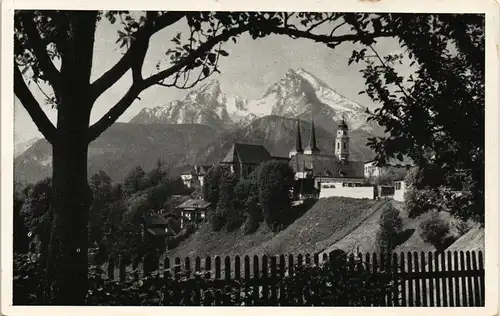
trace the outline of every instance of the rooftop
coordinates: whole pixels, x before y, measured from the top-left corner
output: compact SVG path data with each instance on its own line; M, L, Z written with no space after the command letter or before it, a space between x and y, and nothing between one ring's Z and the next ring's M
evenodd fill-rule
M239 143L234 143L230 150L222 161L222 163L234 163L237 156L241 162L245 164L259 164L265 161L272 159L272 157L268 150L262 145L247 144Z

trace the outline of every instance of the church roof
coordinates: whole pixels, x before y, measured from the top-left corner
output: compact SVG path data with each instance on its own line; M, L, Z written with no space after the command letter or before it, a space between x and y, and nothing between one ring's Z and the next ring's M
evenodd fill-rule
M316 135L315 131L314 118L312 121L310 137L309 145L307 146L306 151L320 152L318 151L320 151L318 147L317 148Z
M249 164L259 164L265 161L273 159L268 150L262 145L258 145L238 143L234 143L230 150L222 161L222 163L231 163L238 162L238 158L242 163Z
M311 170L314 177L334 177L357 178L364 178L364 162L360 161L349 161L346 163L341 163L337 157L332 155L315 155L297 154L290 160L290 165L295 172L303 172L306 170Z

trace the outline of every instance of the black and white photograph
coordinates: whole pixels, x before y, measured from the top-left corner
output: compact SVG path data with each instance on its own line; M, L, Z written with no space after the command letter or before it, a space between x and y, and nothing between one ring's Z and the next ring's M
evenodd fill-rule
M5 307L33 306L364 307L468 307L497 309L497 280L497 225L497 182L498 102L487 88L488 71L498 72L497 33L486 33L492 19L488 12L422 12L379 10L373 3L362 10L287 10L252 10L211 8L208 4L186 10L150 10L100 9L97 0L88 8L2 8L11 15L2 28L10 41L6 77L13 80L1 88L13 95L1 107L10 107L10 130L2 130L2 201L2 221L9 215L8 263L2 252L2 283L8 281L11 299ZM12 175L4 176L6 155ZM488 64L487 50L493 49L493 63ZM8 152L4 139L13 140Z

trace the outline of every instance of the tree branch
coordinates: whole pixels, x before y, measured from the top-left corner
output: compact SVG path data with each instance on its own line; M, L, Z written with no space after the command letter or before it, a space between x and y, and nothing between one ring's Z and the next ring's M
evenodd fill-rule
M218 35L211 38L200 46L185 58L181 60L170 68L166 69L155 74L144 80L143 85L145 89L159 82L164 79L169 77L183 68L188 65L194 62L198 57L202 57L205 52L209 51L216 45L221 42L226 41L233 36L239 35L250 29L252 27L249 25L243 25L233 29L225 31Z
M58 132L54 125L50 121L46 115L43 111L31 92L27 86L19 69L17 65L14 65L14 90L15 94L21 102L24 107L27 111L39 130L50 143L53 144L57 141Z
M108 89L122 77L132 66L132 64L136 62L136 50L140 48L141 44L144 45L144 41L148 42L151 36L160 30L170 25L175 23L184 17L186 13L178 12L168 12L151 22L151 26L145 27L138 31L134 42L121 59L111 68L99 78L91 84L91 93L93 100L97 99L100 95Z
M251 25L243 25L227 31L211 38L206 42L202 44L188 56L169 68L147 78L139 82L134 82L123 98L108 111L105 115L89 128L88 135L89 142L95 139L118 119L128 108L139 95L144 90L151 86L156 84L176 73L185 67L191 64L199 57L203 56L204 53L211 50L218 43L226 41L233 36L241 34L250 29Z
M28 43L32 44L31 47L41 69L46 77L45 79L50 83L53 88L56 95L57 95L59 90L60 84L60 74L50 58L45 45L39 34L39 32L34 21L34 17L33 14L25 13L19 15L29 40Z
M322 34L314 34L303 30L281 27L270 27L271 33L283 35L287 35L292 37L301 38L307 38L315 41L316 42L324 43L326 44L344 42L349 41L353 42L362 40L363 36L356 34L350 34L335 36L326 35ZM392 32L376 32L364 35L364 39L365 38L392 37L396 34Z

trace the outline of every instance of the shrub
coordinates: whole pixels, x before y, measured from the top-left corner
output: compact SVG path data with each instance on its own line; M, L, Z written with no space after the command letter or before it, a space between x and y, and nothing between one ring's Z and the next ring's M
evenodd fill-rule
M247 216L242 227L244 234L251 234L255 232L259 228L260 222L253 217L251 216Z
M214 206L218 204L219 198L219 193L220 183L221 179L230 174L230 170L229 170L228 166L222 165L217 165L209 170L205 176L203 190L203 196L205 201L209 202Z
M383 212L379 220L379 229L376 237L378 246L380 251L385 252L389 252L393 250L397 245L398 237L402 230L403 224L402 219L400 215L398 210L393 207L390 207Z
M450 225L447 221L440 217L439 212L434 212L426 218L422 219L419 225L420 235L422 239L426 242L430 243L439 251L444 250L449 242Z
M226 223L225 218L217 209L214 213L213 211L209 217L209 221L211 225L213 231L218 231L222 230L225 224Z

